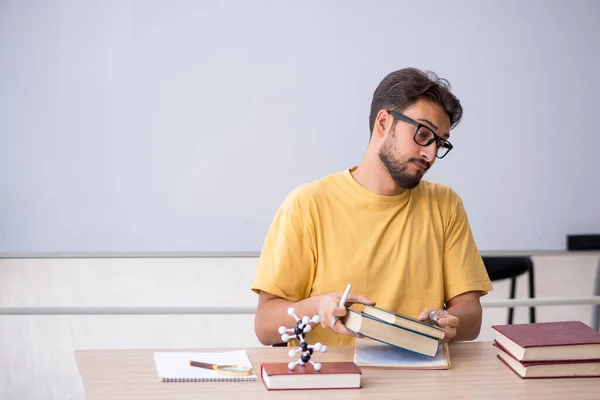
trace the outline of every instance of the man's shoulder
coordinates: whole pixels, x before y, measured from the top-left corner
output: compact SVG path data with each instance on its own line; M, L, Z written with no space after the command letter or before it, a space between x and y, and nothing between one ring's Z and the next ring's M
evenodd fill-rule
M311 181L298 185L291 191L290 195L291 197L304 200L321 196L331 192L334 189L338 187L343 182L344 178L343 176L346 171L338 171Z
M328 196L343 184L345 171L338 171L305 183L300 184L293 188L288 195L284 203L291 205L300 206L318 202L326 196Z
M417 193L420 195L433 201L440 201L452 204L462 201L460 197L456 191L449 186L445 184L432 182L425 180L421 180L420 184L419 184Z

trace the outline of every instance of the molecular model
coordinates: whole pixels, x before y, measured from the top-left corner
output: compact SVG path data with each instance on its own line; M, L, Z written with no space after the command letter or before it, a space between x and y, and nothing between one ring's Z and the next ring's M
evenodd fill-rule
M286 343L295 338L300 340L300 346L296 349L289 350L289 356L293 357L299 352L303 353L297 361L293 361L288 364L288 369L293 370L297 364L303 365L307 363L311 363L316 371L321 370L321 364L312 361L311 356L315 350L324 353L327 351L327 346L317 343L313 346L309 345L305 340L306 334L312 330L310 323L319 323L320 319L318 315L313 316L310 320L308 316L305 316L301 319L298 318L294 308L288 308L288 315L293 316L296 321L294 328L286 328L284 325L279 327L278 332L282 335L281 338ZM293 335L289 335L288 332L293 333Z

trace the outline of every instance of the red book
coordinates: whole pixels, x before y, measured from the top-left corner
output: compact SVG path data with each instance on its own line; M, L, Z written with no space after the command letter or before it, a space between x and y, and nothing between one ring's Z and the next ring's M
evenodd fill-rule
M514 372L523 379L538 378L558 378L581 377L600 377L600 359L594 360L571 360L549 361L519 361L515 358L504 348L498 343L494 341L493 345L498 348L498 352L497 357L509 367Z
M600 333L587 325L580 321L560 321L558 322L501 325L495 325L491 327L496 330L495 340L511 355L519 361L547 361L570 360L585 360L600 359Z
M314 367L309 363L303 366L297 365L294 370L290 370L287 363L263 363L261 366L261 376L265 385L268 390L309 389L326 389L361 388L361 370L354 362L323 362L320 371L315 371Z

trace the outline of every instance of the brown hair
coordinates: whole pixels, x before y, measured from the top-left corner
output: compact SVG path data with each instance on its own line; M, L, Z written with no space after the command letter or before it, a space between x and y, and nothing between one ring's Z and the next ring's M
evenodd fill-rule
M373 131L375 120L379 111L383 109L392 109L401 112L421 98L426 98L434 101L441 105L450 118L450 129L453 129L460 122L463 112L460 102L454 94L450 91L451 87L449 83L446 79L440 78L434 73L429 71L422 71L415 68L405 68L388 74L380 83L374 92L372 101L369 121L370 133Z

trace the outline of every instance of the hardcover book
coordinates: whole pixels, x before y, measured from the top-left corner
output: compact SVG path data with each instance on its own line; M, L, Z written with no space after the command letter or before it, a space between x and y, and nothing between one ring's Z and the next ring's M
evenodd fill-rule
M581 321L561 321L557 322L501 325L491 326L496 330L495 341L499 344L518 361L543 361L600 359L600 332L596 331Z
M581 377L600 377L600 359L594 360L570 360L548 361L520 361L515 358L505 349L499 344L496 341L493 345L498 348L497 357L509 367L514 372L523 379L544 378L558 378Z
M410 330L401 327L379 319L367 314L348 309L347 313L343 320L344 325L351 331L380 342L401 348L431 357L435 357L439 348L440 340L430 336Z
M356 389L361 387L361 378L362 374L360 369L354 362L323 362L319 371L315 370L312 364L298 365L292 370L289 369L287 363L263 363L261 366L261 376L266 388L270 390L313 389Z
M441 340L444 338L445 332L439 327L420 321L419 320L403 314L393 312L374 306L365 305L363 313L384 321L401 327L407 329L430 336Z

